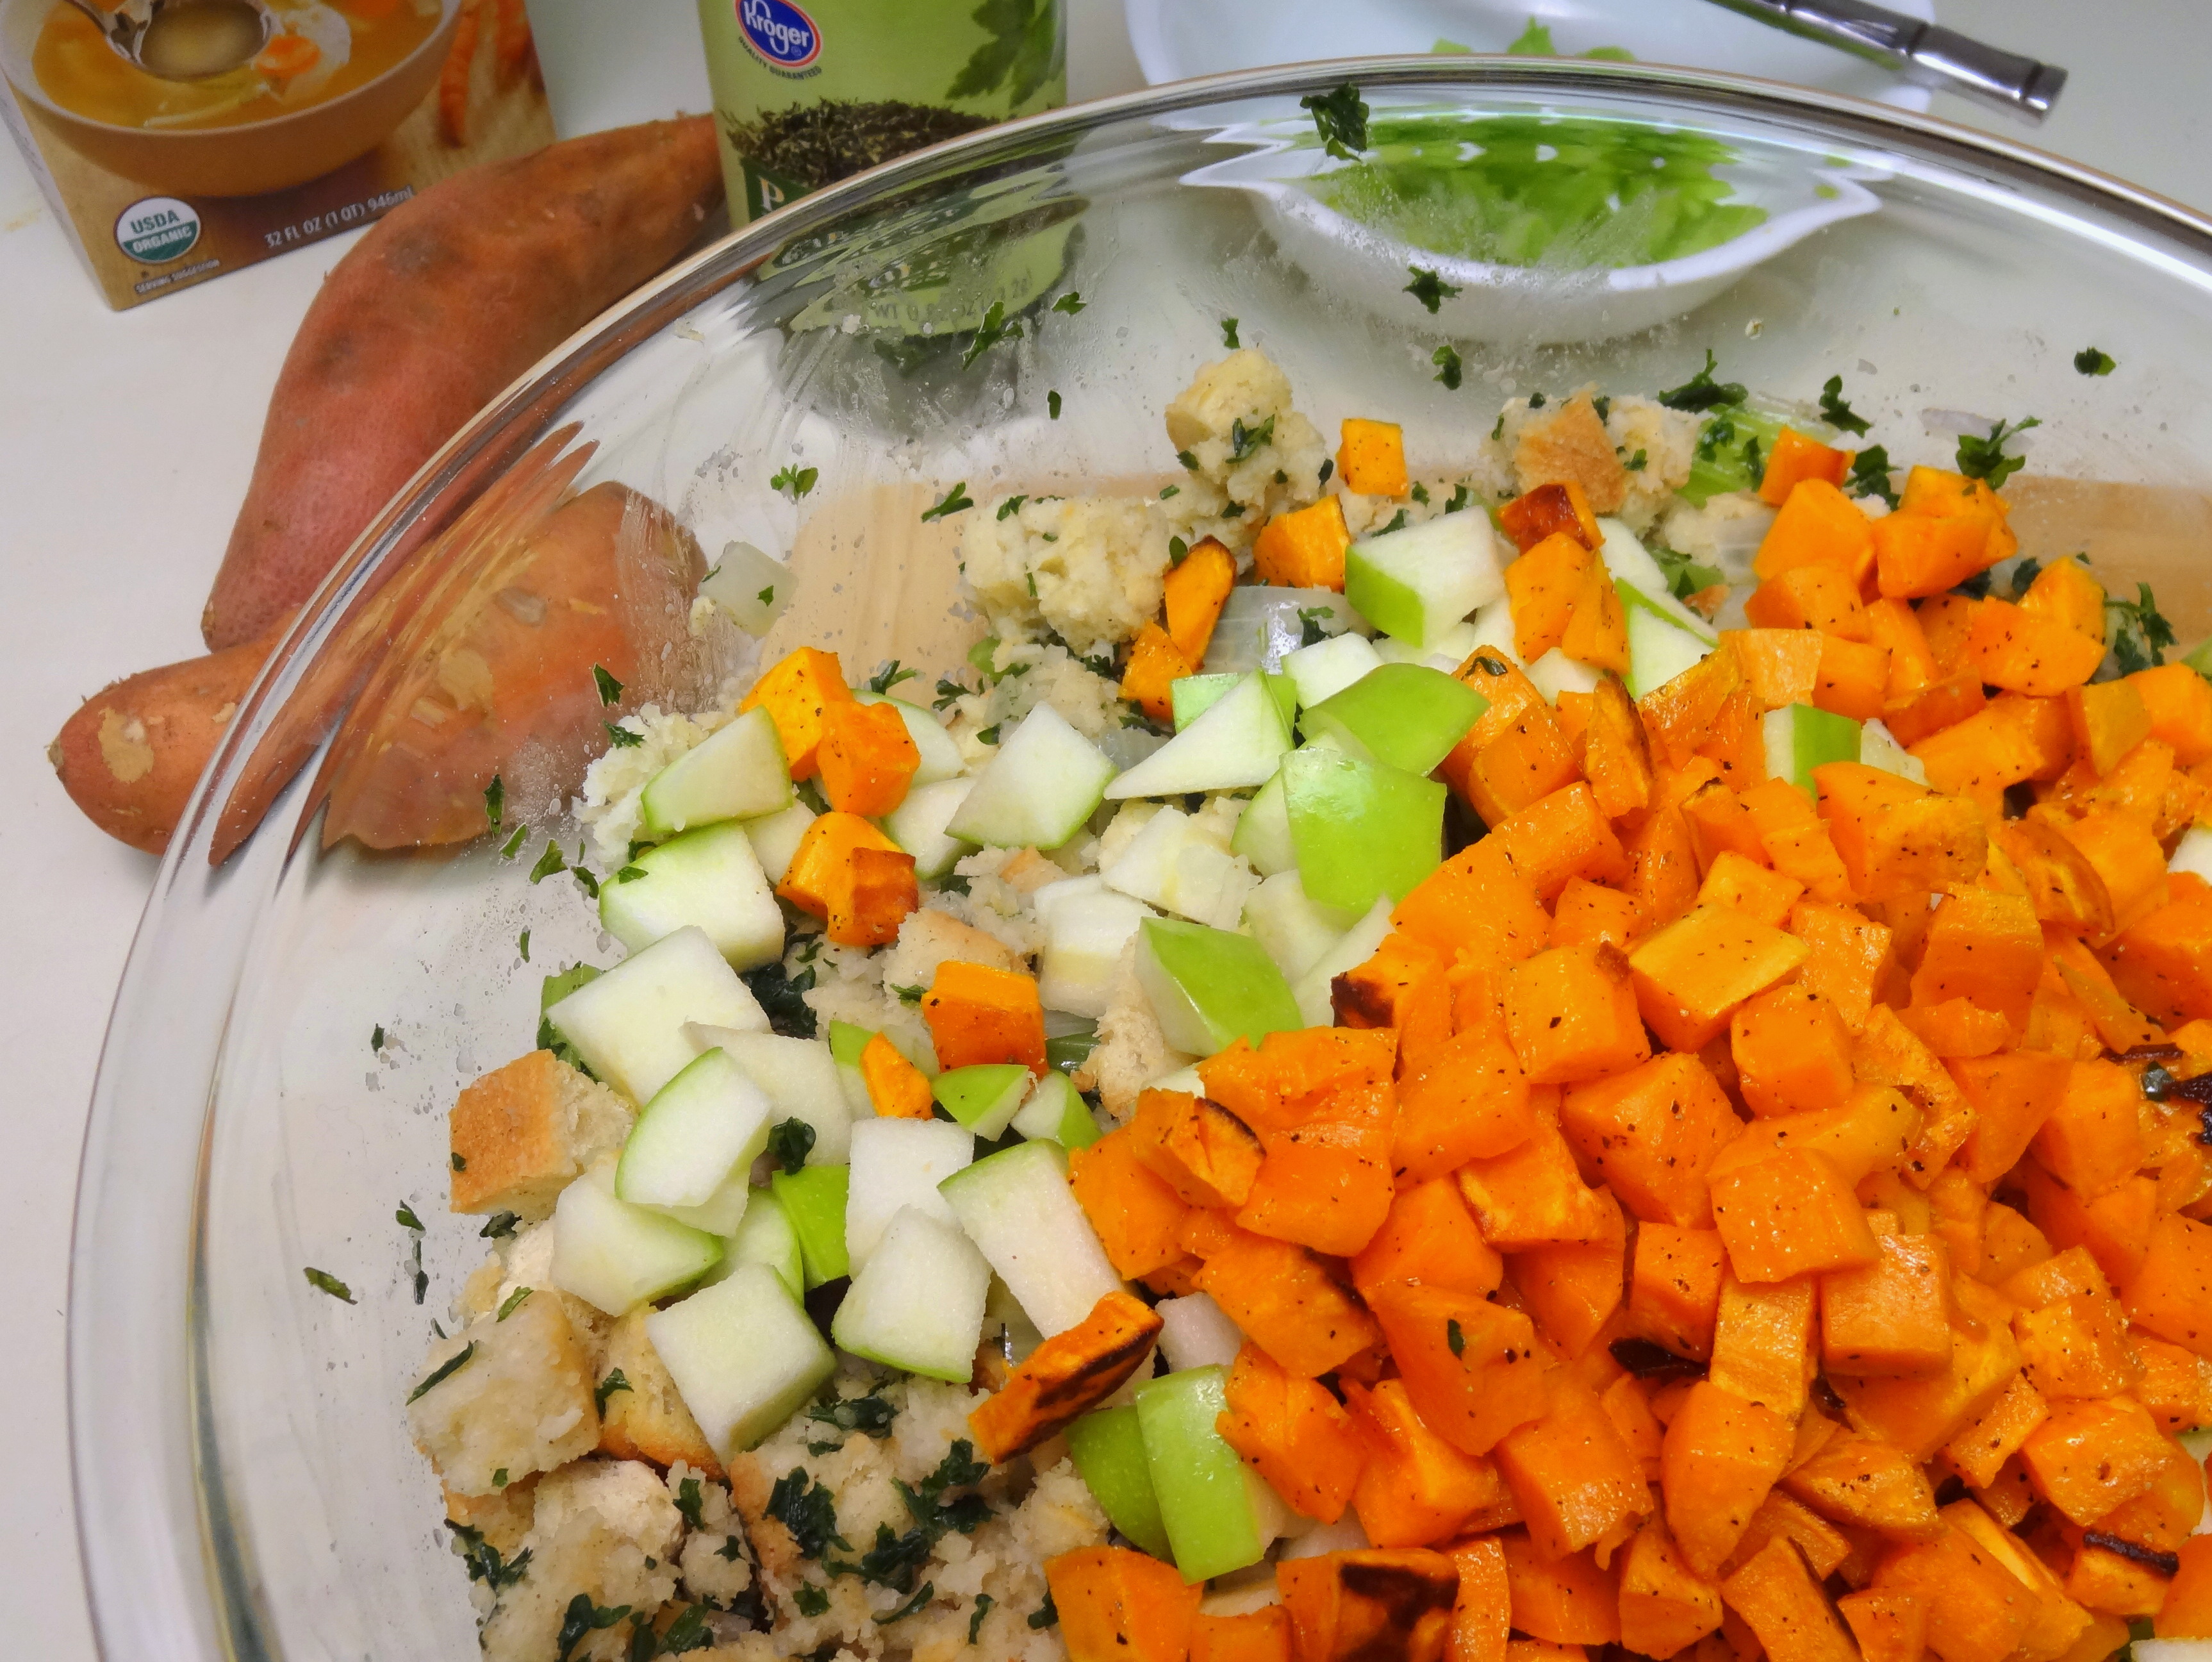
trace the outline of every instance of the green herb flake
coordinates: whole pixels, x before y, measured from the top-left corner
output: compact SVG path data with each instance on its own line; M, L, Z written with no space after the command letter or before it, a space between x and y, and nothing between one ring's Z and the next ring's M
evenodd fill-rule
M986 745L995 746L1000 742L1000 724L996 723L978 732L975 736L979 742Z
M498 1307L495 1322L502 1322L521 1306L532 1295L535 1289L526 1287L519 1287Z
M1471 501L1471 490L1469 485L1463 481L1457 484L1443 510L1447 514L1462 511L1468 506Z
M1232 465L1246 460L1273 441L1276 417L1272 414L1249 429L1240 419L1232 419L1231 436L1231 447L1227 460Z
M1447 1344L1455 1358L1462 1357L1467 1340L1460 1324L1455 1318L1448 1320L1446 1326Z
M1408 519L1407 511L1401 508L1395 514L1390 521L1383 527L1376 535L1385 535L1406 527Z
M1649 548L1668 581L1669 591L1676 599L1686 600L1692 595L1726 581L1723 574L1718 568L1693 562L1690 557L1656 543Z
M794 502L811 492L818 478L819 470L814 467L799 467L795 464L787 464L771 477L770 484L772 489L787 495Z
M2007 440L2040 425L2039 418L2030 417L2014 425L2001 420L1994 423L1985 438L1963 433L1958 437L1955 459L1956 471L1970 478L1984 480L1996 490L2025 466L2025 456L2007 454L2003 447Z
M1631 472L1640 472L1645 471L1648 464L1647 450L1638 447L1625 464L1625 470Z
M2086 376L2107 376L2118 367L2117 361L2099 348L2091 346L2074 355L2072 362L2076 372Z
M1052 305L1051 311L1073 316L1085 308L1088 303L1082 299L1079 290L1072 290L1057 298Z
M620 1368L615 1368L599 1383L593 1391L596 1410L604 1418L609 1399L617 1393L632 1391L633 1388Z
M1301 627L1300 648L1316 645L1329 637L1330 632L1323 624L1334 618L1333 609L1326 606L1310 608L1300 608L1297 613Z
M410 1204L404 1202L395 1211L395 1220L403 1228L421 1233L425 1227Z
M528 826L519 824L499 851L501 859L511 859L519 852L526 842L528 833Z
M1442 300L1455 296L1462 291L1458 286L1444 282L1435 270L1410 265L1407 268L1413 279L1401 291L1413 295L1431 315L1438 313Z
M509 1482L509 1468L502 1466L494 1470L491 1479L492 1486L496 1490L504 1488Z
M567 863L556 844L549 839L538 860L531 870L529 876L530 882L534 885L550 876L557 874L567 869Z
M1176 460L1188 471L1197 472L1200 465L1194 453L1188 449L1176 452Z
M919 1006L926 990L919 984L893 985L890 988L902 1003Z
M1506 47L1507 55L1524 57L1554 57L1559 55L1547 26L1532 15L1522 33Z
M714 1633L707 1625L706 1615L708 1606L702 1602L687 1605L659 1637L657 1650L653 1644L653 1629L648 1620L640 1616L634 1624L630 1662L649 1662L652 1656L676 1656L711 1647L715 1642ZM653 1560L647 1560L647 1568L653 1568Z
M908 1599L890 1612L878 1616L875 1619L878 1626L892 1624L916 1613L927 1605L934 1598L933 1582L925 1582Z
M380 1053L386 1042L386 1030L379 1024L373 1027L371 1040L372 1053Z
M625 884L643 879L649 874L647 869L635 864L626 864L614 873L611 880Z
M1311 113L1316 131L1329 157L1351 161L1369 148L1369 108L1354 83L1346 81L1328 94L1310 94L1300 99L1300 107Z
M1317 484L1326 486L1334 470L1334 459L1325 457L1321 465L1317 478Z
M1716 381L1712 375L1717 362L1712 350L1707 348L1704 367L1682 385L1660 393L1657 399L1663 406L1689 412L1698 412L1745 402L1748 392L1741 383Z
M756 598L762 606L766 606L773 605L775 590L772 585L758 592Z
M816 1403L805 1411L811 1422L832 1425L842 1431L877 1435L889 1429L898 1411L884 1397L873 1394Z
M310 1286L349 1306L358 1302L346 1283L325 1271L312 1267L304 1268L303 1275Z
M504 1560L498 1549L485 1540L480 1530L447 1519L445 1525L454 1534L471 1581L483 1580L495 1592L520 1581L532 1554L526 1548L511 1561Z
M488 824L495 829L502 824L505 796L503 778L496 773L483 791L483 801Z
M678 1510L690 1529L696 1531L702 1528L702 1495L700 1482L696 1477L688 1477L681 1481L676 1503Z
M962 369L969 368L985 351L1004 341L1021 338L1024 333L1019 320L1010 320L1006 318L1004 301L994 299L988 308L961 360Z
M995 514L996 521L1002 521L1016 514L1029 498L1025 494L1010 496L1000 504Z
M899 660L894 659L887 661L867 682L868 690L876 693L888 696L893 687L903 681L915 678L920 673L916 670L902 667Z
M716 1550L716 1554L728 1562L736 1562L744 1555L744 1547L740 1537L733 1533L726 1537L723 1545Z
M974 507L974 501L966 495L964 480L955 484L945 496L921 514L920 518L924 522L938 520Z
M1231 350L1240 350L1240 343L1237 332L1239 320L1234 316L1221 320L1220 327L1224 348Z
M971 1614L967 1632L967 1642L971 1647L975 1646L983 1621L996 1601L987 1592L977 1595Z
M527 963L530 959L531 929L526 928L519 933L517 943L519 953L523 962Z
M600 886L597 876L580 864L570 868L570 874L589 898L596 901L599 897Z
M1872 496L1881 497L1893 511L1899 504L1899 497L1890 484L1891 463L1884 447L1876 445L1862 449L1855 454L1846 484L1853 495L1862 496Z
M587 1592L577 1592L568 1604L557 1637L556 1662L570 1662L578 1646L592 1632L611 1629L630 1614L630 1606L604 1607L597 1605Z
M802 1557L818 1560L831 1545L849 1552L850 1545L837 1531L833 1495L826 1487L812 1480L803 1467L794 1467L775 1484L765 1509L767 1515L785 1525Z
M2176 644L2176 635L2169 621L2158 611L2150 585L2139 583L2136 601L2109 599L2105 603L2112 616L2111 644L2115 662L2124 675L2164 664L2164 649Z
M618 680L602 666L596 664L592 667L592 678L602 706L611 706L618 701L623 690L623 683Z
M817 1139L817 1129L805 1120L794 1117L782 1120L771 1129L767 1144L767 1154L771 1161L787 1174L795 1174L803 1167Z
M1051 420L1056 421L1060 418L1063 406L1062 395L1056 390L1050 390L1048 393L1047 402L1048 417Z
M628 748L641 746L643 741L642 735L625 727L613 722L602 722L613 748Z
M1824 385L1819 401L1819 407L1822 418L1836 430L1864 435L1869 430L1869 423L1856 414L1841 397L1842 377L1838 374L1829 377Z
M1541 410L1545 405L1547 401L1545 393L1539 391L1531 393L1528 400L1528 408L1531 411Z
M457 1172L465 1172L467 1167L466 1158L457 1152L449 1155L449 1162L452 1171Z
M949 679L940 677L936 688L937 697L933 702L933 709L940 713L959 699L969 695L969 690L958 683Z
M802 1582L794 1592L793 1599L794 1604L801 1616L816 1617L826 1614L831 1604L827 1591L811 1582Z
M511 1211L499 1211L489 1217L478 1234L481 1239L506 1239L515 1233L519 1221L518 1215Z
M1593 409L1601 423L1609 419L1612 399L1607 395L1597 395L1592 400Z
M1409 494L1413 501L1421 505L1426 506L1431 504L1431 496L1425 484L1416 481L1412 484Z
M1453 346L1447 344L1437 347L1431 356L1431 362L1437 366L1437 372L1432 379L1446 387L1447 390L1458 390L1463 382L1463 366L1460 356Z
M476 1348L475 1342L470 1342L421 1381L408 1396L407 1402L412 1403L463 1367L473 1356Z
M1053 1598L1048 1588L1041 1607L1027 1618L1027 1624L1032 1630L1042 1630L1057 1627L1059 1621L1059 1615Z

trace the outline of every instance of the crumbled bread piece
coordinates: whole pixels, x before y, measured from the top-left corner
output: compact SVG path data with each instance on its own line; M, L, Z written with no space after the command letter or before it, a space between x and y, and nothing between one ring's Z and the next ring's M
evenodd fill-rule
M424 1380L469 1346L469 1359L406 1406L410 1434L449 1489L465 1495L483 1496L536 1472L552 1470L592 1451L599 1436L590 1357L561 1298L537 1294L514 1308L504 1321L489 1316L433 1346L418 1376Z
M1170 1048L1135 971L1133 936L1119 959L1107 1009L1097 1023L1099 1042L1072 1079L1080 1090L1097 1090L1107 1114L1118 1124L1132 1116L1138 1094L1153 1081L1188 1063L1193 1058Z
M451 1152L459 1157L450 1174L453 1210L463 1213L511 1212L526 1222L549 1216L559 1193L599 1153L619 1148L631 1123L632 1113L621 1097L547 1051L538 1050L483 1076L463 1090L449 1115Z
M534 1474L486 1495L465 1495L445 1487L446 1515L453 1524L475 1530L503 1556L512 1558L532 1525L538 1476Z
M1609 514L1618 511L1627 496L1628 477L1611 437L1596 413L1588 390L1576 393L1548 417L1539 415L1520 423L1513 460L1523 491L1543 484L1573 482L1580 484L1595 513Z
M1063 880L1068 873L1034 848L1021 848L1011 851L998 874L1000 880L1025 897L1033 895L1036 890L1050 883Z
M585 1460L550 1473L538 1486L535 1521L524 1543L531 1555L526 1574L504 1593L481 1635L485 1662L544 1662L554 1654L567 1607L580 1592L600 1607L624 1606L647 1622L674 1594L677 1582L675 1559L684 1520L656 1471L639 1462ZM618 1662L630 1653L633 1623L627 1621L593 1634L571 1653L574 1662Z
M886 985L930 987L941 964L948 960L974 963L1004 971L1018 971L1025 967L1018 954L994 936L932 904L907 915L896 941L884 956L883 972Z
M667 1491L681 1503L684 1482L696 1482L699 1507L698 1525L688 1533L681 1555L681 1571L686 1590L693 1596L726 1607L752 1586L752 1568L745 1543L744 1524L733 1509L726 1486L680 1461L666 1473Z
M664 1468L683 1462L720 1479L723 1470L651 1343L644 1325L652 1306L642 1306L614 1322L598 1373L602 1381L619 1369L630 1388L610 1393L605 1401L599 1443L600 1452L623 1459L644 1459Z

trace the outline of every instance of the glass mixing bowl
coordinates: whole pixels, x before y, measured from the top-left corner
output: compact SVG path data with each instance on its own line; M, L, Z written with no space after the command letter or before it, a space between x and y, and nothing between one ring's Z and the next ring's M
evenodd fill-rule
M1516 390L1673 386L1717 350L1724 378L1805 405L1832 374L1898 462L1948 460L1960 419L2040 417L2014 518L2028 553L2090 552L2106 581L2146 575L2187 642L2211 627L2212 224L2135 190L2000 140L1844 99L1741 80L1617 65L1455 58L1361 61L1188 83L1013 124L848 180L726 239L609 313L471 424L368 532L247 701L163 866L122 988L100 1072L81 1179L70 1310L71 1427L83 1548L100 1638L110 1658L414 1661L472 1655L472 1617L430 1470L409 1445L400 1409L431 1330L485 1244L444 1207L445 1111L462 1083L529 1046L544 972L609 952L570 880L526 876L586 750L603 745L583 659L627 651L635 701L706 697L717 678L803 640L836 648L855 675L894 654L935 672L976 631L955 595L956 526L919 518L947 489L1062 490L1172 478L1161 408L1222 345L1222 320L1278 359L1325 432L1350 412L1401 420L1417 466L1459 455ZM1353 77L1373 106L1581 117L1717 137L1761 175L1813 176L1855 206L1649 316L1609 309L1604 272L1525 271L1432 319L1352 228L1332 252L1275 233L1269 195L1188 180L1229 157L1223 131L1300 119L1295 100ZM799 599L765 643L682 628L683 539L640 508L625 528L624 633L579 645L531 687L471 689L466 633L535 606L516 562L562 491L617 483L666 506L711 556L737 538L792 557ZM505 767L506 824L536 826L519 859L482 825L484 758L395 759L380 711L477 698ZM403 1202L422 1217L429 1301L417 1304ZM376 853L324 834L341 824L373 840L441 839L422 849ZM790 463L820 471L812 493L794 502L770 478ZM1450 338L1466 362L1459 391L1437 380L1431 354ZM2119 361L2108 378L2076 374L2074 353L2094 344ZM307 1265L349 1283L350 1306L307 1284ZM978 326L1023 326L972 355Z

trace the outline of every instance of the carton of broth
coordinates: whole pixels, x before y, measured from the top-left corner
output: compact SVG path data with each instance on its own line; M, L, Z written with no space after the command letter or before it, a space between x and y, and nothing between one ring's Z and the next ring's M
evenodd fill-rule
M477 161L526 153L554 135L522 0L90 0L105 24L67 0L0 0L0 113L110 306L123 309L368 222L428 186Z
M733 223L757 218L793 198L908 152L1003 120L1056 107L1066 100L1064 0L698 0Z

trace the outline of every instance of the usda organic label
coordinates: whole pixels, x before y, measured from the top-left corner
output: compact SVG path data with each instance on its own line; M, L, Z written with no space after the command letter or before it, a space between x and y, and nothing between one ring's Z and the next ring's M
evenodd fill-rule
M201 235L202 223L198 211L189 203L173 198L155 196L130 205L118 217L114 234L118 247L128 258L143 264L157 265L179 259L194 248Z

